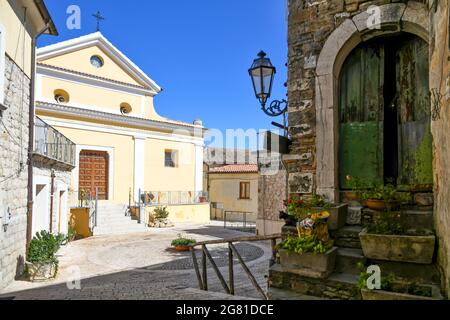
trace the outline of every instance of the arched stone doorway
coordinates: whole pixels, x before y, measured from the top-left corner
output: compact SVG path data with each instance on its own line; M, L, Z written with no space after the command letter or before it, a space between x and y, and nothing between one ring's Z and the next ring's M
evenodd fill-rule
M431 114L429 88L429 51L428 44L418 37L408 33L401 33L393 35L377 37L359 45L350 53L343 65L339 78L339 190L347 190L351 189L346 178L348 175L360 178L366 187L382 183L394 183L408 191L412 187L416 190L431 191L433 183L432 162Z
M317 61L316 74L316 120L317 124L316 137L317 159L316 193L324 194L334 201L339 201L340 182L339 157L340 150L339 146L340 140L340 115L339 111L340 97L340 76L345 62L352 52L362 43L366 43L372 39L385 37L391 35L397 35L403 32L412 34L428 42L429 21L427 8L424 4L416 2L408 2L407 4L397 3L380 6L380 24L378 28L372 28L367 24L368 18L368 13L364 12L344 21L328 38Z

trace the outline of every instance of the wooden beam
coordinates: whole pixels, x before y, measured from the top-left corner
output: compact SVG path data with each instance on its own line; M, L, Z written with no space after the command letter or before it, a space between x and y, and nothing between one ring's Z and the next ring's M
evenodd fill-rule
M206 246L203 246L203 250L205 254L209 260L215 272L227 294L230 294L230 290L224 278L213 259L208 250Z
M191 247L190 250L192 255L193 263L196 274L198 281L200 290L204 290L203 285L203 283L199 268L195 252L195 248Z
M235 247L232 243L230 243L230 247L238 259L242 267L249 278L253 285L259 293L263 296L265 300L269 300L267 295L262 289L257 282L255 278L247 266L239 253Z

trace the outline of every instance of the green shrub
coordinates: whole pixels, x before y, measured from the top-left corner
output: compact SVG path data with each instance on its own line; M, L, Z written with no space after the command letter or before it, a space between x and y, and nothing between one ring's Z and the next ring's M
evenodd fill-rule
M333 241L329 241L327 244L321 241L314 235L306 237L299 238L288 235L287 239L281 244L281 248L298 254L309 253L320 254L324 254L328 252L334 245Z
M196 244L197 242L196 240L182 237L182 235L178 235L178 238L172 241L171 245L175 247L180 246L188 246Z
M58 260L56 256L57 252L60 248L67 240L65 236L61 234L55 235L51 234L46 231L41 231L41 232L36 234L36 235L31 242L29 250L27 257L27 261L31 263L52 264L58 265Z
M157 220L161 220L166 219L168 218L170 213L169 212L167 209L167 207L159 207L154 209L154 218Z

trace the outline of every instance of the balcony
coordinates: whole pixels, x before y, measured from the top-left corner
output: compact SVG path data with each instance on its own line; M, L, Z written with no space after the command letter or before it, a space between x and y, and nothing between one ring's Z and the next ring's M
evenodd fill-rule
M61 133L38 117L35 117L35 135L34 158L36 158L47 163L51 162L52 163L70 167L75 167L76 155L76 145Z
M183 205L187 205L204 204L209 202L208 192L198 191L152 191L148 192L141 192L139 202L140 200L139 206L166 206Z

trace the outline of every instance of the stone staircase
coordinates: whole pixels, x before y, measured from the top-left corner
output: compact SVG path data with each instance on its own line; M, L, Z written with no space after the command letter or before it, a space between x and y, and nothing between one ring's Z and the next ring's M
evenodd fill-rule
M134 220L129 216L126 215L127 211L127 205L119 204L114 202L108 201L99 201L98 208L97 222L97 226L94 230L94 236L105 235L121 234L134 233L145 232L147 229L145 225L137 223L139 221Z
M435 265L424 265L387 261L371 260L364 257L359 238L359 234L367 224L371 223L374 212L370 210L361 208L359 221L349 219L346 225L341 228L330 233L338 250L335 269L331 276L326 279L317 279L298 274L293 270L283 270L280 264L276 264L269 269L269 297L273 300L285 300L342 299L346 300L361 299L361 294L358 285L360 270L358 266L360 262L366 265L378 265L387 274L393 273L400 278L434 286L440 286L439 273ZM429 228L433 226L433 211L406 210L403 214L405 218L404 225L409 226L413 224L417 227ZM296 227L283 227L283 234L296 232ZM348 211L354 211L353 207Z

